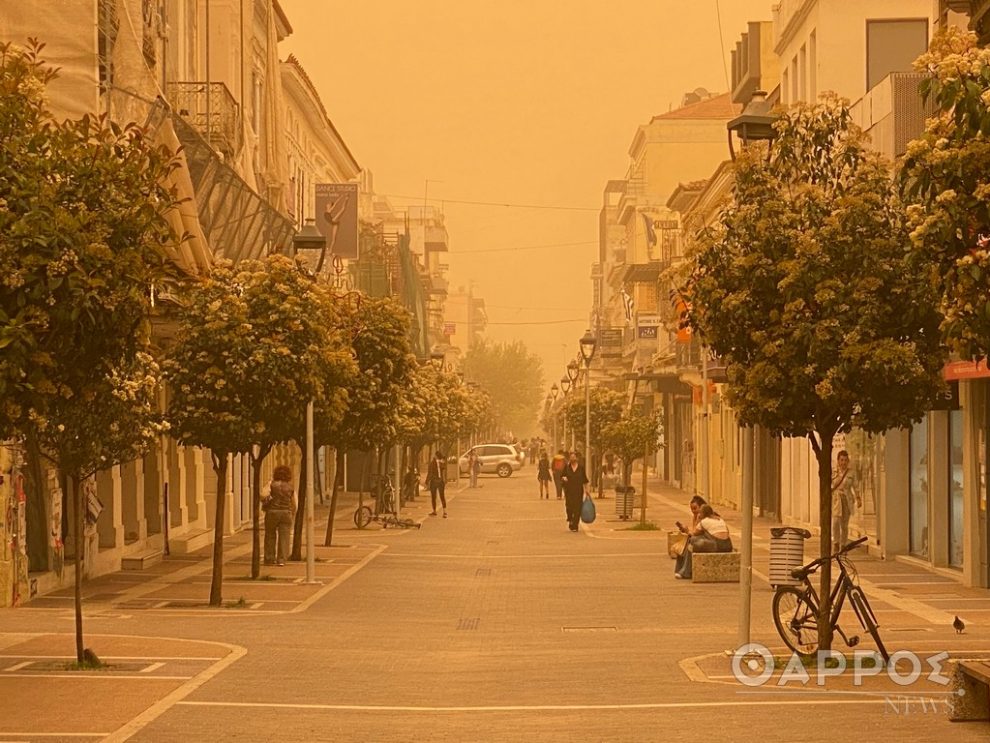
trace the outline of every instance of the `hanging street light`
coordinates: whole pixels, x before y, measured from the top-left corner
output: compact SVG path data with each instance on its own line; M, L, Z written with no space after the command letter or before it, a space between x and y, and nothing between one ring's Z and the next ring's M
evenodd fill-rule
M776 136L774 124L777 118L773 113L765 91L757 90L740 115L727 123L729 149L731 158L734 162L737 156L734 147L733 132L740 141L743 148L756 141L766 141L772 143Z
M595 354L597 341L589 328L579 342L580 353L585 365L585 465L586 473L591 466L590 419L590 366Z
M742 488L740 509L742 516L740 555L740 612L738 634L738 646L747 645L750 641L752 578L752 549L754 482L754 443L752 427L746 426L742 428ZM734 162L737 156L733 146L733 132L744 148L755 142L764 141L769 143L768 162L776 134L774 123L778 117L773 113L765 91L756 90L740 116L727 123L730 156ZM702 454L704 458L703 480L704 496L711 497L708 491L709 465L708 437L709 417L708 362L709 356L706 347L701 347L704 420Z

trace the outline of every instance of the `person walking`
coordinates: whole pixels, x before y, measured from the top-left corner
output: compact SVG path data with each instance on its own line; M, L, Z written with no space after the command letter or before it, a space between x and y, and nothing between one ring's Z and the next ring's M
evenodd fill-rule
M291 483L291 469L283 465L275 468L272 481L268 487L268 492L262 502L265 518L264 561L265 565L285 566L285 556L289 549L289 536L297 506L296 494Z
M557 499L561 499L563 494L561 477L564 469L567 463L567 458L563 449L560 449L556 455L554 455L551 465L552 476L555 484Z
M550 495L549 484L552 478L551 474L549 457L546 452L542 451L539 456L537 478L539 483L540 493L540 499L544 498L549 499Z
M562 471L561 479L565 500L565 507L570 530L577 533L584 497L588 491L588 480L584 466L580 463L576 452L571 452L569 462Z
M848 543L848 526L853 510L853 503L854 499L858 507L862 507L862 499L854 490L850 468L850 458L847 451L843 450L838 453L836 466L832 476L831 484L832 500L832 539L833 551L837 552Z
M446 502L445 495L446 471L447 464L441 451L437 451L428 468L427 481L431 494L432 509L431 516L437 516L437 496L439 495L443 511L443 518L447 518Z

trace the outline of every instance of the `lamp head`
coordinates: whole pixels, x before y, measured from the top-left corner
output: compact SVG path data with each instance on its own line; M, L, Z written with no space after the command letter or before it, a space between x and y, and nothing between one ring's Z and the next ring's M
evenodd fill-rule
M776 132L773 125L778 117L771 113L771 107L765 91L759 90L754 92L750 101L739 116L731 120L727 124L730 155L733 160L737 159L733 144L733 132L738 137L743 147L755 141L767 141L772 143L776 136Z
M589 328L579 342L581 355L586 365L589 366L596 352L597 340Z

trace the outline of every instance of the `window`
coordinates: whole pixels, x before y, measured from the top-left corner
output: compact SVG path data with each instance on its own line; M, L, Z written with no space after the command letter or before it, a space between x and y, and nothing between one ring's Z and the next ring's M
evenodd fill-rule
M909 502L909 549L911 553L920 557L927 558L929 554L928 523L928 498L929 494L928 469L928 415L913 427L910 434L909 455L910 479Z
M791 90L791 101L796 102L801 100L799 87L798 62L796 54L791 63L790 68Z
M964 558L963 545L963 480L964 476L963 461L963 414L961 410L951 410L949 414L948 459L949 464L948 503L949 524L948 545L948 564L953 567L962 567Z
M808 42L809 58L808 78L809 82L809 101L813 101L817 100L818 93L817 88L817 36L816 31L812 31Z
M928 19L905 19L897 20L867 21L867 56L866 89L870 90L892 72L910 72L915 59L926 51L928 42Z
M785 69L782 75L782 83L781 88L783 100L784 103L790 103L792 102L789 96L790 87L789 86L789 71Z
M799 66L798 64L800 94L803 100L808 101L813 100L808 96L807 77L807 49L806 45L802 45L799 54Z

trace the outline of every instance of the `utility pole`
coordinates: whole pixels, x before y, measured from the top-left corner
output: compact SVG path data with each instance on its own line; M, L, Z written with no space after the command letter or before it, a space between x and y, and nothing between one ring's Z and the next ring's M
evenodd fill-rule
M750 426L742 427L742 488L741 509L742 513L740 563L740 610L738 647L749 644L750 639L752 581L752 543L754 488L754 429Z

